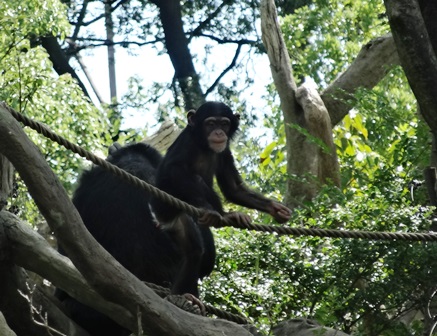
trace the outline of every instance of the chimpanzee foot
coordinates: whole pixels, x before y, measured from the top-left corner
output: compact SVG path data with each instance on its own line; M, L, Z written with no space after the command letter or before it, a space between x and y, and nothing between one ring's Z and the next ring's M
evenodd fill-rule
M206 309L204 305L198 298L191 294L187 293L186 292L183 296L187 299L186 300L190 302L193 306L193 307L197 307L200 311L200 314L203 316L207 315L206 314Z
M198 298L191 294L187 293L186 294L180 295L168 295L165 299L180 308L191 313L204 316L206 314L206 310L204 305Z

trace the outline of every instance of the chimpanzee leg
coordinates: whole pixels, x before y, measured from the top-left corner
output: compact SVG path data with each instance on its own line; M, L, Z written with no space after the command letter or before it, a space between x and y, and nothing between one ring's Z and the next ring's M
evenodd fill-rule
M182 214L175 219L170 225L163 224L164 231L167 226L170 233L182 256L181 266L179 271L172 286L172 294L182 294L189 293L198 297L199 295L197 284L198 280L200 277L200 270L202 259L204 252L204 240L198 226L191 217L185 214Z
M216 253L214 238L210 228L209 227L200 225L198 228L201 234L203 242L203 253L200 268L200 278L207 276L212 272L215 265Z

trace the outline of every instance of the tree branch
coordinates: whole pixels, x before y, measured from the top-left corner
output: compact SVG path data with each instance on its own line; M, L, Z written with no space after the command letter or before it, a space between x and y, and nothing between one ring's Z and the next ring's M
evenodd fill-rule
M85 22L77 20L79 21L76 22L70 22L70 24L74 26L79 25L85 27L90 25L105 17L105 14L102 14L94 18L89 21ZM114 12L117 8L125 3L126 3L130 0L122 0L114 6L112 7L111 12Z
M68 318L58 307L52 300L51 296L34 284L23 269L14 264L15 253L17 246L15 245L16 241L10 233L19 231L23 227L34 235L39 236L40 240L45 240L35 232L27 225L21 224L15 216L5 211L0 211L0 245L1 249L0 258L0 271L2 275L0 278L0 311L2 311L10 327L19 335L47 336L47 323L53 328L61 332L76 336L88 336L88 333L84 331ZM41 319L41 314L37 315L33 314L35 306L40 311L49 316L49 321L46 319ZM32 258L31 254L26 256L30 258L25 263L32 263ZM23 241L24 245L35 241L31 240L28 242ZM25 234L22 239L28 238ZM49 244L44 241L47 246Z
M233 0L224 0L216 9L214 12L210 13L206 19L200 23L199 24L190 34L191 37L188 39L192 40L190 39L195 36L199 36L202 31L203 30L207 27L208 27L211 21L218 16L223 8L233 3Z
M0 214L0 229L4 230L8 243L7 247L14 263L41 276L60 288L79 301L97 310L110 317L119 324L128 328L135 321L136 317L123 308L105 300L92 289L67 257L61 255L49 245L45 239L27 225L22 223L16 216L3 210Z
M6 336L16 336L16 335L9 327L2 313L0 311L0 334Z
M213 35L207 34L205 34L201 33L203 34L199 34L196 36L206 37L218 43L219 44L236 44L241 45L245 44L250 45L259 45L260 42L256 40L242 39L237 40L224 38L219 38Z
M7 200L13 189L13 183L14 171L13 167L10 163L4 156L0 155L0 211L8 204Z
M46 37L41 37L41 44L46 50L49 55L49 57L53 64L54 70L60 75L68 73L75 79L82 90L87 97L90 97L87 91L85 86L80 79L73 68L70 65L67 58L60 45L56 37L52 36L48 36Z
M369 89L373 88L387 73L391 66L399 64L399 61L393 37L390 34L377 38L371 41L364 46L347 70L343 73L332 83L327 87L321 95L323 101L330 115L333 126L339 123L349 111L352 107L350 100L353 99L353 95L357 89L361 87Z
M214 89L225 75L227 73L236 65L236 62L241 51L242 44L239 44L236 50L232 61L228 67L224 69L211 86L210 86L207 91L206 89L205 96L207 95L214 90Z
M87 11L87 7L90 0L84 0L80 11L78 16L77 23L75 26L74 31L71 38L74 40L76 39L78 35Z

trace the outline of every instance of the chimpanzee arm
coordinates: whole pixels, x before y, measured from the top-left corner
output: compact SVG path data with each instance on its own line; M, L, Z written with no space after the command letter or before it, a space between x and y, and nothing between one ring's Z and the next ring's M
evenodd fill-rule
M226 199L234 203L250 208L256 209L268 213L272 216L279 222L285 222L290 218L291 210L277 202L267 198L260 194L249 189L244 183L235 166L234 160L231 152L228 150L221 155L221 161L216 172L217 181L222 192Z
M181 294L189 293L199 297L197 286L198 279L202 277L199 272L202 259L202 255L204 251L203 241L199 229L191 217L185 214L181 214L172 221L171 225L167 229L181 252L182 258L179 271L174 280L171 290L172 294Z
M247 188L235 166L233 157L230 151L223 153L222 159L216 173L217 181L223 194L228 201L250 208L256 209L261 211L268 212L268 208L271 200Z
M195 174L190 171L189 167L185 166L169 164L163 167L164 171L159 172L161 173L157 180L157 187L174 196L192 205L197 207L216 211L223 215L222 205L219 198L215 193L212 188L208 186L200 176ZM172 219L181 212L177 209L170 206L165 202L155 198L152 203L154 209L160 221L166 222Z

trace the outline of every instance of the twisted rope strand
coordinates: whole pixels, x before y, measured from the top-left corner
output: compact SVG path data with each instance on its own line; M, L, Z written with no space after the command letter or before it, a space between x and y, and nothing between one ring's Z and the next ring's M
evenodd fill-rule
M251 224L244 225L232 222L226 222L226 226L231 226L237 228L272 233L276 233L280 235L307 236L321 237L338 238L349 238L373 240L392 240L415 241L433 242L437 240L437 234L433 233L414 233L392 232L357 231L333 229L303 228L276 226L269 225Z
M187 203L182 201L163 191L130 174L105 160L98 157L77 145L72 143L53 132L44 125L29 118L15 111L3 102L1 106L11 113L14 118L22 123L55 142L87 159L97 165L101 166L105 169L125 180L132 185L142 188L148 192L153 196L193 216L201 216L203 211ZM374 240L393 240L416 241L432 242L437 241L437 234L433 233L412 233L390 232L352 231L348 230L328 229L300 228L254 224L245 225L225 220L216 227L231 226L237 228L272 233L276 233L280 235L309 236L336 238L352 238Z

